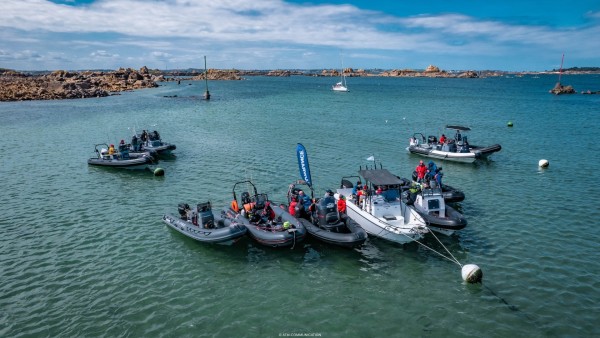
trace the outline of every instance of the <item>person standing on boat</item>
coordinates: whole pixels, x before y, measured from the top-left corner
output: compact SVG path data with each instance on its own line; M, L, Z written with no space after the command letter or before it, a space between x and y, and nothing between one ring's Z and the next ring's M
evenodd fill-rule
M148 134L146 130L143 130L142 135L141 133L141 138L142 144L145 144L148 140Z
M442 186L442 178L443 176L442 167L438 167L440 168L437 168L435 174L434 179L438 186L439 187L441 188Z
M440 145L441 144L444 144L447 140L446 136L444 135L446 134L442 134L439 140Z
M310 208L311 202L310 198L301 190L299 192L298 199L299 197L298 203L301 207L300 211L301 210L304 212L308 213Z
M352 195L356 196L358 192L359 191L360 191L362 187L361 182L362 181L357 181L356 185L354 186L352 191Z
M344 195L341 195L341 193L337 202L337 208L340 215L346 213L346 203Z
M417 174L417 182L421 183L424 179L427 172L427 168L422 160L420 160L419 164L416 168L415 170Z
M425 176L425 180L427 181L434 180L434 177L436 173L437 168L436 164L432 161L429 161L427 167L427 172Z
M296 209L298 203L295 197L292 197L291 200L290 205L288 209L288 211L291 215L295 217Z

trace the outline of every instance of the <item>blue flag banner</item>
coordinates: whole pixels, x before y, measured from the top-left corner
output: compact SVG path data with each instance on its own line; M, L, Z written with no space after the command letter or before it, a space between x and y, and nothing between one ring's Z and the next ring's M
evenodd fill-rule
M298 143L296 151L297 151L297 156L299 168L300 176L309 186L312 186L312 182L311 178L309 165L307 153L305 148L302 144Z

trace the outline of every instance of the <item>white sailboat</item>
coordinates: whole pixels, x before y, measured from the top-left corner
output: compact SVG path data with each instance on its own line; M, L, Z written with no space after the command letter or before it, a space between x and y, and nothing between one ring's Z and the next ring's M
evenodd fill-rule
M342 60L341 77L340 81L336 83L336 84L332 86L332 90L334 91L341 92L348 92L349 90L346 83L346 79L344 71L343 62L343 60Z

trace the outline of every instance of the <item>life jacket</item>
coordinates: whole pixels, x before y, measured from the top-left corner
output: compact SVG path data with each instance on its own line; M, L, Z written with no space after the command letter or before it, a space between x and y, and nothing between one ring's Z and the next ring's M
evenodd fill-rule
M232 200L231 205L231 209L237 213L239 212L239 208L238 204L236 200Z

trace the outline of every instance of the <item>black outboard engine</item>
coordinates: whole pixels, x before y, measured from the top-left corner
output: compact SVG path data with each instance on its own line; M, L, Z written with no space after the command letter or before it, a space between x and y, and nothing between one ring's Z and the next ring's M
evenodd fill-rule
M262 194L256 196L255 207L255 209L262 209L264 208L267 201L267 199L266 195Z
M320 199L317 205L317 221L320 226L326 227L334 225L338 225L340 221L338 215L337 209L337 205L336 201L334 197L328 196Z
M246 204L251 203L250 194L247 192L243 192L241 196L241 198L242 206Z
M186 203L179 203L178 206L178 211L182 219L187 219L187 213L190 209L190 206Z
M211 206L210 202L205 202L207 203L200 203L197 205L198 217L198 225L200 225L205 228L214 228L214 215L213 215Z

